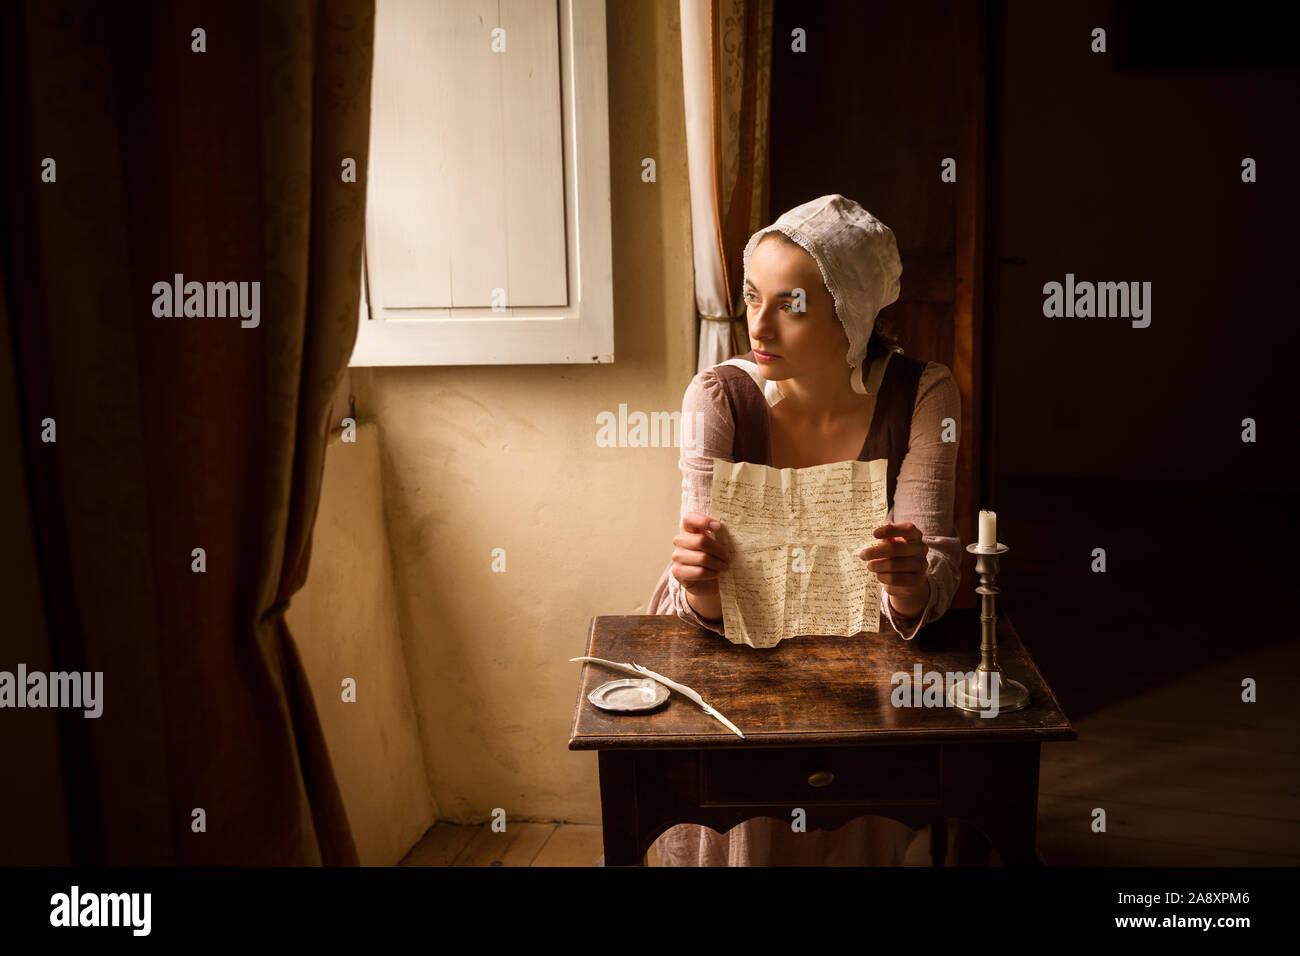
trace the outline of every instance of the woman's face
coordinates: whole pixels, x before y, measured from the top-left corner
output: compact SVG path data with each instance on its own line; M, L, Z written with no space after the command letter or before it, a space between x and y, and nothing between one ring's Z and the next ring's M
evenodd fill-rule
M759 242L751 256L744 295L747 306L748 329L762 373L766 379L812 378L844 370L848 339L834 312L834 304L815 261L803 248L772 238L769 234ZM804 312L797 311L797 289L804 290ZM770 358L759 355L760 351L776 357Z

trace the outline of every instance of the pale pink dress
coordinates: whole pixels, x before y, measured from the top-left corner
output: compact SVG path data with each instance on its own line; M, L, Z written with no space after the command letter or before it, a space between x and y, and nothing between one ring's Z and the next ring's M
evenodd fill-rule
M959 390L949 368L930 361L918 383L907 452L900 469L889 521L910 521L918 527L928 548L929 604L919 617L907 618L894 612L881 588L882 620L890 625L882 634L910 640L923 625L939 618L948 609L959 582L962 546L954 525L953 505L958 441L942 441L945 420L961 421ZM660 865L746 866L751 865L900 865L914 833L908 826L886 817L860 817L834 831L793 832L790 821L761 817L745 821L723 835L698 824L680 824L665 831L655 843ZM699 439L690 444L683 438L681 512L710 513L713 458L732 460L733 425L730 406L718 375L711 368L695 375L683 396L682 422L701 422ZM666 568L650 601L647 614L671 614L724 636L722 622L707 622L690 607L680 583Z

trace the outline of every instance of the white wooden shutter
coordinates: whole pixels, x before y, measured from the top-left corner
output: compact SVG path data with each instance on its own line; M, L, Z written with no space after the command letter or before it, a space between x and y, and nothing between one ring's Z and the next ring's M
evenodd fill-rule
M377 0L365 251L366 297L351 366L613 362L613 334L605 22L603 0Z

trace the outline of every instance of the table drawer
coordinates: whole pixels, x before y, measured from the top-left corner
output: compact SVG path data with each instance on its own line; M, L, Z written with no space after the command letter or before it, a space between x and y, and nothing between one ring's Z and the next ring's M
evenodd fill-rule
M873 747L775 748L703 751L700 755L700 806L785 805L791 806L869 803L937 803L941 796L940 748L933 746L877 746Z

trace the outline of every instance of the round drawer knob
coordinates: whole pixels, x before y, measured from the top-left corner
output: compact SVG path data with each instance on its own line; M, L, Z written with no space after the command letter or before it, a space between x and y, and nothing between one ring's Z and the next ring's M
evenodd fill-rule
M816 787L824 787L829 785L834 779L834 773L824 770L816 772L809 776L808 781L809 785Z

